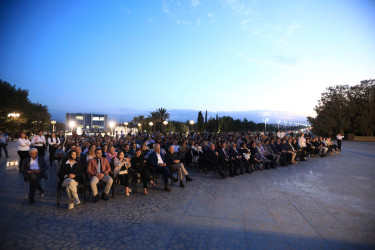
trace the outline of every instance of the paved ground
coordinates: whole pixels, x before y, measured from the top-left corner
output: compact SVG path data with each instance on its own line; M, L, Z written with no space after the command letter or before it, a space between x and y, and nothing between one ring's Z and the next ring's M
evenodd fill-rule
M45 198L37 197L36 204L30 206L24 199L24 185L22 177L18 173L18 166L11 164L18 159L15 150L15 144L10 144L11 157L6 161L3 157L0 161L0 198L0 249L37 248L57 248L166 249L294 249L316 248L323 249L375 249L375 143L344 141L342 153L324 158L314 158L296 165L274 170L264 170L252 174L224 180L212 178L212 174L204 175L192 171L193 182L187 184L185 190L175 186L170 193L150 189L149 197L138 193L126 198L120 188L116 188L117 196L107 202L101 201L97 204L88 203L68 212L65 197L61 206L57 209L56 200L54 169L50 173Z

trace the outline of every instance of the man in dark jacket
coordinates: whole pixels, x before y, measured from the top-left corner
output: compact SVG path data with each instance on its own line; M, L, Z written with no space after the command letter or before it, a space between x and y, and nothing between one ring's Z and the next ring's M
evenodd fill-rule
M179 179L175 178L169 168L167 167L166 162L164 155L160 151L160 144L156 143L154 146L154 150L150 155L148 159L148 164L154 172L156 172L160 174L162 174L164 181L165 186L164 189L166 191L171 191L171 190L168 186L168 179L170 178L175 182L179 181L177 180Z
M46 165L43 157L38 157L38 151L36 148L32 148L29 153L31 157L26 159L22 162L21 171L23 174L25 181L29 181L29 203L31 204L35 203L35 190L37 189L41 192L42 198L44 195L44 191L40 184L40 180L43 178L47 179L46 172Z
M174 172L178 171L178 174L180 182L180 187L184 187L184 185L182 181L184 176L185 176L187 182L188 181L192 181L192 180L189 176L184 166L180 161L178 158L178 155L174 153L174 146L172 145L171 144L168 148L167 153L165 157L166 163L172 172Z
M219 154L216 150L215 147L216 146L212 143L211 142L207 150L206 151L206 163L210 169L216 169L220 175L224 180L225 176L225 173L224 173L223 169L224 168L220 169L219 158Z

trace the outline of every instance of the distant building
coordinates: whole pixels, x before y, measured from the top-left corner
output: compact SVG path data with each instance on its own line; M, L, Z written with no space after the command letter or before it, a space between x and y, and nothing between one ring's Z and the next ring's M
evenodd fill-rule
M107 128L107 124L108 116L103 114L96 114L76 113L66 113L66 128L70 128L69 124L71 120L75 122L75 128L79 127L83 129L84 130L106 130Z

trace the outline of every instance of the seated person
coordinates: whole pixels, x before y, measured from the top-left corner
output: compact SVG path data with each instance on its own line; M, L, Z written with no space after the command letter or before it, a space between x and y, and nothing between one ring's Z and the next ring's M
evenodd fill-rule
M218 150L219 156L219 161L222 167L222 170L225 174L227 165L229 168L229 175L230 177L234 177L234 167L232 164L231 166L230 157L227 151L226 144L227 143L223 142L219 151Z
M68 209L73 209L75 205L81 204L77 192L77 188L78 184L83 182L83 174L82 167L77 160L77 153L75 150L71 150L68 154L68 160L63 164L61 166L58 173L59 179L59 186L66 187L66 191L68 198Z
M174 172L178 171L178 177L180 181L180 187L184 187L184 185L182 181L184 176L186 177L186 181L192 181L192 180L188 175L188 173L183 165L178 158L178 155L173 152L175 151L173 145L170 145L168 148L167 154L166 154L165 158L167 166L169 167L172 172Z
M259 152L257 147L256 146L256 142L252 140L250 149L251 153L251 157L250 159L252 166L252 171L254 171L257 164L259 165L259 169L261 170L263 169L263 165L259 163L262 163L262 158L260 153Z
M129 187L129 178L130 174L131 174L129 169L131 166L130 162L130 158L126 158L123 156L125 156L123 151L119 151L116 158L114 160L114 167L113 174L115 179L117 177L120 182L121 185L125 186L125 192L126 196L130 196L131 189Z
M273 164L272 164L275 169L278 164L279 166L280 157L279 153L278 155L276 150L276 152L274 152L272 147L270 145L270 141L268 140L267 139L264 143L263 147L267 154L267 155L271 155L272 157L272 158L270 157L271 160Z
M165 185L164 190L167 191L171 191L171 190L168 186L168 179L170 178L175 182L179 181L178 180L177 178L173 177L173 175L169 168L167 167L164 154L162 152L161 154L160 144L156 143L154 146L153 152L150 155L148 161L150 167L155 171L163 176L164 183Z
M263 163L265 167L265 169L269 169L270 167L274 168L273 163L274 158L273 157L272 155L267 154L266 150L263 147L261 141L258 140L256 143L256 148L257 146L258 152L261 154L261 158Z
M143 181L144 194L146 195L148 194L147 187L147 183L150 182L150 184L154 187L156 187L156 185L152 180L151 175L146 165L146 161L143 155L142 154L142 150L141 148L137 148L135 151L135 155L131 158L131 165L133 169L141 175L142 183Z
M225 174L223 170L219 167L223 167L221 166L223 165L219 164L219 153L216 151L215 146L213 143L210 143L208 149L207 151L206 149L206 164L207 164L209 169L216 169L220 175L223 179L225 178Z
M228 151L229 156L232 163L233 164L235 165L235 170L234 175L238 175L237 170L238 169L240 170L240 174L243 175L244 173L241 162L242 160L242 156L237 149L236 143L233 142L230 147Z
M23 160L21 168L21 173L22 171L25 181L29 181L29 203L34 205L35 201L35 190L38 189L41 193L43 197L44 195L44 191L40 184L40 180L43 178L47 178L46 173L46 165L44 161L44 157L43 156L39 157L38 154L38 149L34 148L31 148L29 153L30 157Z
M245 141L242 141L240 144L239 152L243 157L241 159L243 164L244 164L246 171L246 173L251 173L250 168L250 159L251 153L249 149L248 149Z
M108 175L111 170L110 166L106 158L102 157L102 150L98 148L95 151L95 153L96 157L88 161L87 174L89 175L90 179L90 185L94 198L94 203L98 202L99 197L97 187L98 182L101 180L107 183L106 184L103 194L102 192L102 199L106 200L107 202L108 198L108 195L112 185L113 181L113 179Z

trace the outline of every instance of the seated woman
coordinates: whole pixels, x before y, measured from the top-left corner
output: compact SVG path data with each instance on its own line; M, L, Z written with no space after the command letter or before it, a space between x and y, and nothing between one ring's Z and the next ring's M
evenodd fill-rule
M110 146L108 151L106 155L106 158L110 164L111 165L114 160L117 156L117 152L115 150L114 146Z
M147 189L147 183L150 182L150 184L154 187L156 187L156 185L152 180L151 175L146 165L146 161L143 155L142 156L142 152L141 148L137 148L135 151L135 155L131 158L131 163L132 167L136 170L136 172L140 173L143 184L144 190L144 194L146 195L148 194Z
M124 157L124 153L125 152L121 151L117 154L117 156L114 160L114 169L113 173L115 178L117 177L120 182L121 185L125 186L125 193L127 197L131 191L129 187L129 177L130 173L129 169L131 166L130 162L130 158L126 158Z
M66 187L66 192L68 196L68 209L73 209L75 205L81 204L77 192L77 187L79 183L83 181L83 173L81 165L76 160L77 156L77 152L75 150L71 150L68 154L68 160L64 163L61 166L58 174L60 182L59 181L59 186Z
M256 164L263 163L262 162L262 157L258 150L256 146L256 142L252 140L250 149L251 155L250 159L251 165L251 171L255 171L255 168ZM264 167L260 164L259 167L261 171L263 168Z

